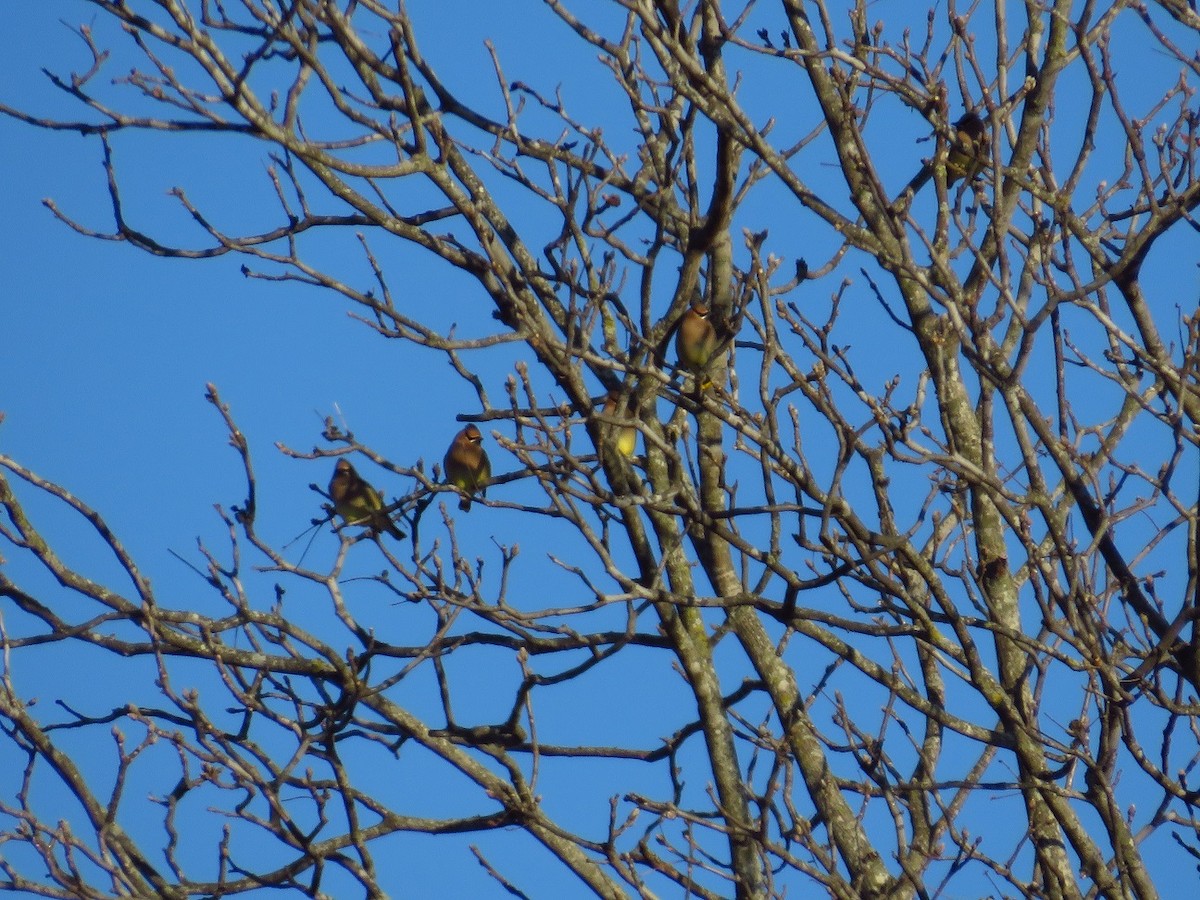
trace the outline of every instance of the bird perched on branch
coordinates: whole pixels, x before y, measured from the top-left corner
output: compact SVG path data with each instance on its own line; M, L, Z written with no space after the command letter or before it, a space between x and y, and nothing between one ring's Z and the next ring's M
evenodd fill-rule
M946 181L948 187L961 178L970 180L981 170L988 159L989 152L986 123L976 112L968 111L954 124L954 132L946 158Z
M446 481L459 489L463 496L459 503L459 510L470 511L472 494L478 491L481 497L486 495L486 488L491 478L491 468L489 459L482 446L482 434L476 425L470 423L456 435L446 453L444 460L444 469Z
M974 111L968 111L954 124L946 154L945 167L947 189L961 179L970 180L982 170L989 157L989 147L987 123ZM934 169L933 162L927 162L901 193L913 194L932 178Z
M374 535L386 532L396 539L403 539L407 535L398 529L386 511L384 502L380 493L360 476L348 460L339 458L327 492L333 501L335 513L341 517L345 525L361 525L369 528Z
M682 317L678 325L675 341L679 367L697 375L703 373L708 367L717 349L719 336L715 327L709 319L709 309L703 302L697 301L692 304Z
M604 440L617 449L622 456L628 458L633 456L636 448L637 430L633 425L617 424L610 421L603 423L602 433ZM619 408L620 402L620 394L616 391L610 391L606 396L602 412L604 416L611 420L615 419L624 421L628 419L626 411Z

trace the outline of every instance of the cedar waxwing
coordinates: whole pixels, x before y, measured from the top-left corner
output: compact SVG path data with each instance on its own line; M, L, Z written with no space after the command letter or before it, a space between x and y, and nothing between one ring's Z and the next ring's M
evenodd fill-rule
M704 303L697 301L691 305L678 324L676 335L676 349L679 367L696 374L704 372L708 367L717 348L718 336L715 328L708 318L709 312L708 308Z
M989 151L986 122L975 112L969 110L954 124L945 164L947 188L960 179L972 179L981 170L988 159ZM927 162L908 184L901 195L913 194L933 177L933 165Z
M947 155L946 166L946 183L948 187L958 180L964 178L970 180L980 171L988 157L987 126L979 115L972 111L968 111L954 124L954 132Z
M636 448L637 430L633 425L618 425L611 422L603 422L601 432L604 440L617 448L621 455L628 458L633 456ZM603 409L603 415L611 419L627 420L628 416L625 412L618 409L620 394L615 391L610 391L606 397Z
M470 495L476 491L482 496L486 496L486 488L491 477L490 461L482 446L482 434L476 425L469 424L455 436L444 458L444 470L447 483L457 486L463 494L458 507L463 511L469 511L471 504Z
M377 535L385 531L396 539L403 539L406 535L396 527L384 508L385 504L380 493L359 475L349 461L343 458L338 460L327 492L333 501L336 514L340 515L346 525L361 525L370 529L373 534Z

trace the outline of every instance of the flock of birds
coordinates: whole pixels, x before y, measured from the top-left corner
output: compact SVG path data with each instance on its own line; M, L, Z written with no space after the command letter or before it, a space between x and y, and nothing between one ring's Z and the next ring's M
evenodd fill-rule
M335 514L342 519L343 526L362 526L375 536L386 533L399 541L407 536L392 519L382 494L359 474L349 460L343 457L338 460L327 491ZM443 459L444 482L456 488L460 495L459 509L465 512L470 510L474 495L484 497L491 478L491 464L482 442L482 433L476 425L469 424L456 434ZM679 368L697 375L705 371L724 345L717 330L709 319L707 305L696 301L681 318L675 332ZM637 429L630 424L614 429L614 444L624 457L632 457L636 447ZM606 398L603 412L606 417L616 418L619 399L617 392L610 392Z
M398 540L407 537L396 525L380 492L360 476L348 459L340 458L328 487L335 514L343 520L343 526L363 526L374 536L386 533ZM476 425L469 424L456 434L443 459L444 480L460 493L459 510L469 512L474 495L484 497L491 478L490 460L482 444L482 433ZM696 301L685 312L675 327L675 345L679 368L700 379L712 363L728 349L728 336L719 331L709 319L709 308L701 301ZM968 111L952 127L945 157L945 179L947 187L962 179L972 180L981 170L988 157L987 125L975 111ZM636 447L637 429L632 425L621 425L611 429L613 444L624 457L632 457ZM927 162L901 193L910 196L934 176L933 164ZM620 395L613 390L606 397L602 413L608 420L625 418L619 411Z

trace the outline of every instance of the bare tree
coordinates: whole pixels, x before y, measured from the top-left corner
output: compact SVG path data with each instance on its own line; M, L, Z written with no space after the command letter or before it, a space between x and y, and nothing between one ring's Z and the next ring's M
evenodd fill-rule
M1200 17L1184 0L937 5L920 17L894 5L793 0L772 4L546 0L542 13L623 99L600 122L571 113L578 79L556 86L520 81L521 61L493 53L495 84L466 92L427 60L405 6L374 0L91 0L132 39L141 61L110 84L107 48L81 28L93 57L77 74L50 77L82 106L78 121L50 120L16 102L3 112L37 126L78 132L102 142L116 223L96 229L53 207L68 226L183 260L238 254L250 278L319 287L381 336L441 353L479 395L472 421L488 436L494 479L470 516L503 509L554 536L549 563L574 577L574 596L509 590L515 547L498 546L499 574L461 545L440 468L386 457L331 420L308 458L364 456L395 474L383 493L406 539L378 538L388 568L370 582L343 579L345 561L372 548L346 526L332 567L313 569L259 535L252 449L213 387L209 394L245 464L247 498L227 513L229 547L205 549L195 565L222 606L200 611L184 591L152 587L98 512L19 461L0 455L5 552L37 560L59 586L27 588L0 572L6 658L85 644L135 665L151 660L157 696L131 685L104 709L31 708L28 686L6 672L0 703L4 732L28 762L3 782L4 886L54 896L222 896L266 885L312 895L403 894L390 854L405 835L465 834L500 886L519 897L537 893L537 879L498 861L489 833L517 829L597 896L913 896L1148 897L1200 857L1196 456L1200 317L1178 290L1180 261L1154 252L1162 237L1196 231ZM230 233L179 189L178 202L204 234L187 247L138 229L113 141L125 131L171 145L198 131L264 144L278 223L258 233ZM46 542L19 498L42 491L71 506L122 565L124 584L94 582ZM430 323L431 307L405 291L401 260L428 253L475 280L478 315L449 333ZM310 264L302 248L348 229L362 250L340 270ZM658 734L613 722L598 743L587 712L599 697L662 724ZM453 811L396 786L428 774L473 806ZM1169 59L1178 77L1147 100L1138 54ZM523 359L502 384L476 362L497 345L518 346ZM115 766L101 783L79 761L116 729ZM347 598L370 588L407 602L364 617ZM39 787L51 779L74 799L69 816L49 813ZM321 612L294 616L282 597L303 589L322 596ZM477 689L496 701L493 722L457 714ZM210 672L204 691L182 689L180 670ZM158 785L149 801L122 788L133 777ZM130 827L158 809L160 828Z

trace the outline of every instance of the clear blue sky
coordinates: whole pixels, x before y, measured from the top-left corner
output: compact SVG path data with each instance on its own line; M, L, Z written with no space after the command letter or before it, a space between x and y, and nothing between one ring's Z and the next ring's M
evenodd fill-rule
M101 231L111 228L99 143L68 133L48 133L0 118L0 373L0 449L99 509L170 605L208 602L207 589L172 553L198 562L197 536L224 552L224 527L211 508L243 501L241 469L216 413L203 399L205 382L215 382L251 443L260 480L260 529L279 546L304 530L322 502L306 485L327 483L332 463L289 460L274 448L276 441L304 451L319 443L322 418L340 414L359 439L401 465L439 463L460 412L476 412L476 397L439 356L380 338L347 316L343 302L308 288L245 279L237 257L194 263L158 259L126 246L78 236L53 218L40 201L52 197L64 212ZM231 231L243 223L272 224L263 144L116 136L114 147L133 224L152 234L208 245L166 191L178 185L199 203L228 214ZM493 75L481 38L494 37L508 78L549 89L581 68L567 41L539 40L532 54L528 22L542 5L524 0L498 15L492 3L409 4L435 8L455 29L437 29L427 8L415 9L425 52L462 91L485 93ZM7 33L0 40L0 99L36 112L73 117L80 113L39 74L43 65L63 74L86 65L86 49L64 25L92 21L96 14L79 0L18 4L5 14ZM477 838L409 842L402 860L383 861L406 880L393 893L412 897L500 896L464 848ZM525 560L513 575L518 589L569 590L573 582L545 565L545 553L576 549L548 543L528 518L489 510L460 519L464 539L495 568L495 542L521 541ZM468 323L485 301L468 281L412 253L390 258L394 283L424 304L437 324ZM31 657L36 663L15 675L28 693L86 701L102 661ZM69 562L101 577L112 570L102 550L55 507L26 491L32 511ZM644 747L679 723L677 719L625 721L629 707L619 692L595 695L582 740L607 742L608 729L630 729ZM894 173L908 172L928 148L911 143L922 131L914 119L896 122ZM485 670L466 674L479 680L478 709L458 708L463 721L495 714L486 688L489 680L513 675ZM500 863L543 861L519 835L498 838ZM565 770L547 762L543 777L548 806L573 795ZM497 352L483 365L493 402L500 402L511 358ZM581 120L602 105L603 93L580 88L566 96ZM423 779L407 768L405 789L444 800L436 770ZM820 259L823 239L798 230L791 253ZM1159 88L1168 63L1152 53L1144 59L1147 91ZM382 565L373 546L355 547L354 572L373 573ZM787 221L765 200L747 205L779 234ZM326 532L317 538L309 563L330 560L337 542ZM1164 295L1164 304L1195 304L1197 276L1189 270L1183 296ZM880 342L879 366L891 365L884 336L864 329L859 346ZM404 488L363 464L359 469L393 494ZM548 699L546 721L568 721L579 707L556 710ZM1185 259L1195 260L1194 234L1178 246ZM352 241L313 253L354 254ZM354 602L387 604L381 593L364 592ZM996 815L1017 807L1017 797L996 800ZM634 776L621 789L651 791ZM536 896L562 896L548 880ZM18 568L14 576L42 584L35 573ZM512 467L492 448L495 470ZM874 4L898 18L899 3ZM587 813L590 827L602 827L595 808ZM415 621L415 612L403 610L394 621ZM98 33L112 35L111 26L96 18ZM566 34L550 21L551 35Z

